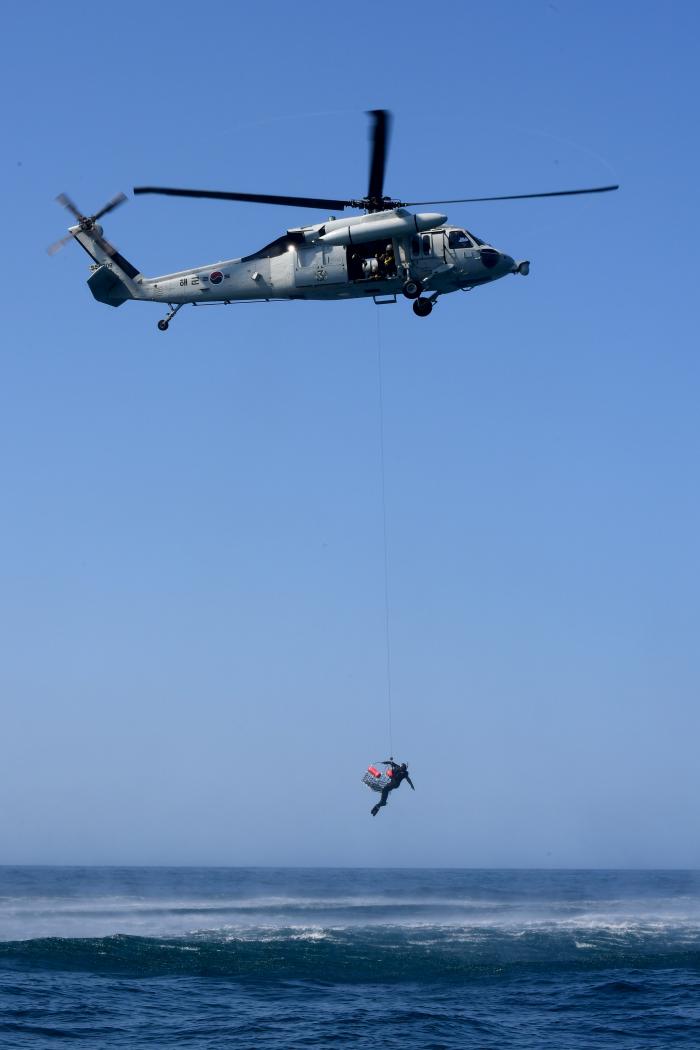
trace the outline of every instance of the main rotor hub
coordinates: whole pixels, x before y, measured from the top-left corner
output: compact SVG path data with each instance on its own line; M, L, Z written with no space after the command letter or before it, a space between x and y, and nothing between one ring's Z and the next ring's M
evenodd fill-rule
M395 200L387 196L380 197L367 197L362 199L349 202L350 206L364 210L369 213L391 210L398 208L405 207L405 202Z

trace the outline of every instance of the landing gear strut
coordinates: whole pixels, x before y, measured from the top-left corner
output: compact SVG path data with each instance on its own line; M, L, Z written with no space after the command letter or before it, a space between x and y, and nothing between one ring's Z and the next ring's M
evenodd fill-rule
M165 319L158 320L157 325L158 329L163 332L167 331L170 323L184 304L182 303L174 306L169 304L171 308Z
M413 310L416 315L420 317L427 317L431 312L433 308L433 303L430 299L423 297L419 297L413 303Z

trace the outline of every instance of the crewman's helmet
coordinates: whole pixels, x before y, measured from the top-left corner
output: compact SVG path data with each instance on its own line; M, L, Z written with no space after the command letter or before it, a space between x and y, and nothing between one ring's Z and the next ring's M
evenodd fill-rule
M407 771L408 767L406 762L402 763L400 767L402 771Z

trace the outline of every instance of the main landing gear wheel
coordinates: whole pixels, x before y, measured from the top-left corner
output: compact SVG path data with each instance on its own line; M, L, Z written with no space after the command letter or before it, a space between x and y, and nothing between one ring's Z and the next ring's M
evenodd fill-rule
M184 304L181 303L176 305L169 304L171 308L166 317L158 321L157 324L158 329L163 332L167 331L170 323Z
M402 291L405 297L410 300L414 300L418 298L422 290L422 286L420 282L412 279L409 279L403 284Z
M417 298L413 304L413 310L416 315L420 317L427 317L431 312L433 308L433 303L428 298Z

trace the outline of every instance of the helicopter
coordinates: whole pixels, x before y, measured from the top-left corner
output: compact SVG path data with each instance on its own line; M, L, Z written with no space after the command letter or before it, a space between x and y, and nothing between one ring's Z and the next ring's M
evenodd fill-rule
M580 189L451 200L402 202L384 194L384 180L391 124L391 112L382 109L369 111L371 151L368 187L365 197L354 199L333 199L149 186L134 186L133 195L156 194L188 198L224 200L340 211L354 209L365 213L338 219L334 213L320 223L292 228L253 254L147 278L108 241L98 220L128 200L121 192L91 217L83 214L65 193L56 198L77 219L64 237L48 248L50 255L74 238L93 260L88 286L96 301L116 307L131 299L166 304L170 312L156 324L163 333L183 305L230 304L254 301L372 299L377 306L397 302L399 294L411 301L415 315L427 318L440 296L457 291L471 290L511 274L528 275L530 260L518 261L466 229L447 224L447 215L437 212L410 212L412 207L604 193L618 189L618 184Z

